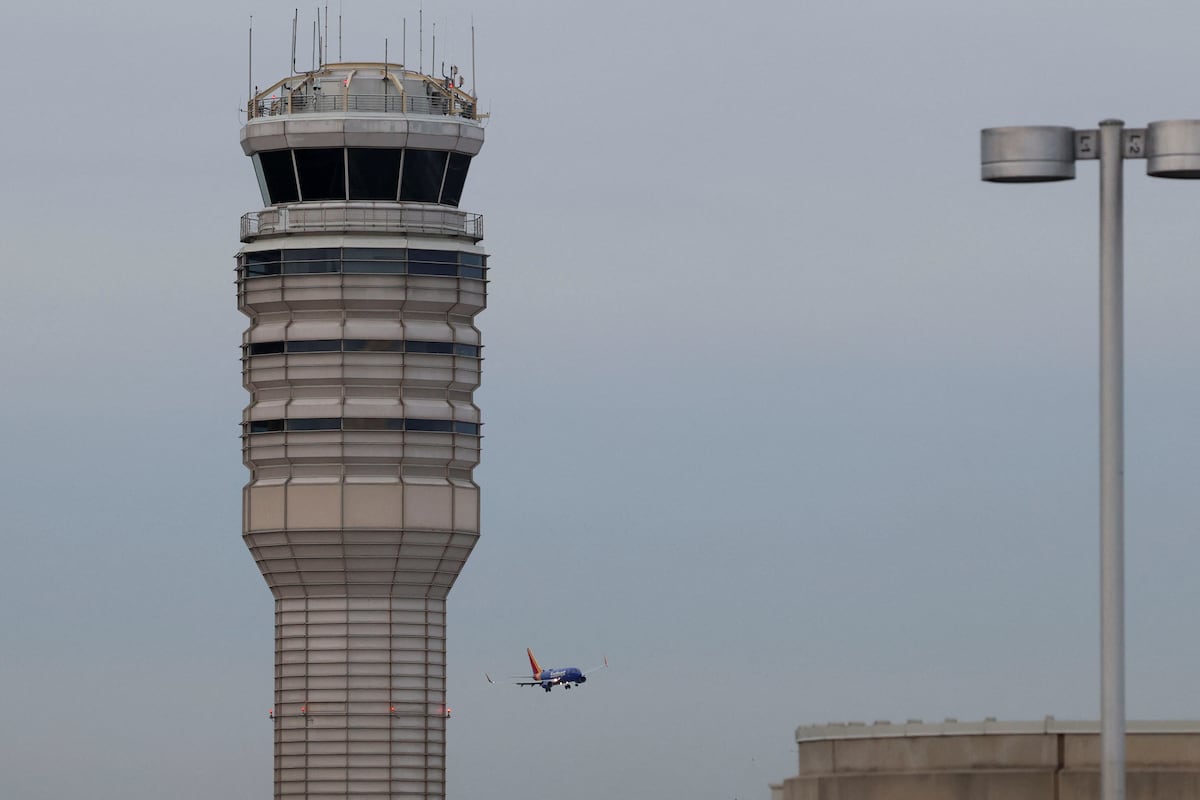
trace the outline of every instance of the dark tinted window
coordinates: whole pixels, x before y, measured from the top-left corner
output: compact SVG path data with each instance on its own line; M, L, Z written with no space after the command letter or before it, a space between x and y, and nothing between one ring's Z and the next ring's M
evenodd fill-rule
M341 340L311 340L287 341L287 352L292 353L319 352L336 352L341 350Z
M285 353L328 352L401 352L431 354L450 354L469 357L479 357L481 348L474 345L421 341L345 339L346 340L302 340L253 343L247 346L247 351L250 356Z
M343 430L386 430L388 420L384 418L345 418L343 421Z
M243 257L246 275L252 277L281 274L281 252L277 250L256 252L246 253Z
M310 418L312 419L265 420L250 422L248 428L250 433L262 433L283 431L358 430L377 430L431 432L450 432L477 436L480 432L480 425L476 423L442 420L399 418Z
M453 352L454 345L452 343L436 342L414 341L405 341L405 348L407 353L420 353L449 354Z
M254 343L249 345L248 350L249 355L279 354L284 352L285 341L277 341L275 342L270 342Z
M349 184L349 196L351 200L396 200L402 149L393 149L347 148Z
M335 273L340 270L340 248L306 248L282 251L284 263L283 273L288 274Z
M409 264L409 274L413 275L430 276L448 276L453 277L457 275L458 269L454 264L439 264L419 263L415 262Z
M459 254L454 251L426 250L410 249L407 254L410 260L409 267L409 273L415 275L438 276L456 276L458 272L457 264Z
M401 182L401 200L434 203L438 202L439 194L445 169L447 153L443 151L415 150L410 149L405 152L404 166Z
M308 419L291 419L287 420L287 430L293 431L339 430L341 426L341 418L310 418Z
M344 248L344 257L343 272L352 273L404 274L406 270L404 261L406 251L402 248Z
M294 152L298 173L302 198L306 201L323 200L345 200L345 166L343 148L320 148L318 149L299 149Z
M459 259L459 253L455 251L431 250L408 249L408 259L411 261L456 264Z
M343 344L345 351L350 352L403 352L405 343L401 340L374 340L346 339Z
M291 150L278 150L258 153L270 199L271 204L297 202L299 198L292 159Z
M404 262L368 261L356 261L346 260L343 265L343 271L347 273L390 274L405 274L406 266Z
M426 432L452 432L455 424L449 420L413 419L405 419L405 429L409 431Z
M344 251L344 257L349 260L402 261L406 259L406 250L402 248L364 248L346 247Z
M458 153L449 154L444 184L441 195L441 203L452 206L458 207L470 163L470 156Z
M422 276L457 277L480 280L485 278L486 257L480 254L441 250L389 248L321 248L301 248L247 253L240 258L247 278L278 274L355 273L408 274Z

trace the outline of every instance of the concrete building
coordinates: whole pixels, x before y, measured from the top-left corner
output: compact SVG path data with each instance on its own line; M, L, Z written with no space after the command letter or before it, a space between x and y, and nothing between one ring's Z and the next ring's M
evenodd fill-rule
M480 380L481 339L473 320L485 308L486 270L481 218L457 208L471 162L484 139L474 97L464 91L456 69L439 79L383 63L341 63L290 76L252 97L240 141L257 174L264 208L243 216L237 266L238 308L250 318L243 340L243 378L250 397L243 419L243 456L251 475L244 491L243 536L275 598L274 795L280 799L444 798L447 709L445 674L446 597L479 535L479 491L472 477L480 452L480 415L472 396Z
M837 724L797 728L799 775L771 787L771 800L1092 800L1099 796L1099 723L1054 720L1049 718L1040 722L1000 722L990 719L980 722L909 723ZM1129 722L1127 736L1127 800L1200 800L1200 721Z

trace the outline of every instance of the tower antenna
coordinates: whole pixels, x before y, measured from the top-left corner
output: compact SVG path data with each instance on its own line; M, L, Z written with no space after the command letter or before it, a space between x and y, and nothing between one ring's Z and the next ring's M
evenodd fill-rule
M402 64L407 65L406 51L407 41L407 20L406 17L402 19Z
M329 26L329 13L328 2L325 3L325 13L324 46L322 59L322 63L328 63Z
M323 64L323 41L321 37L321 7L318 5L316 9L315 37L316 43L316 56L314 60L316 63L313 67Z
M478 95L476 83L475 50L475 27L472 13L471 22L471 59L472 81L472 94L476 99L476 112L477 106Z
M252 67L253 51L253 15L250 14L248 34L248 71L247 96L249 100L253 101L252 75L253 71Z
M388 64L388 40L385 36L385 55L383 67L383 78L384 100L383 107L386 112L388 109L387 101L388 91L388 77L389 73Z
M419 67L418 71L423 74L423 1L419 7Z
M338 57L340 63L342 60L342 0L339 0L339 13L338 36Z
M317 64L316 60L317 56L317 47L319 23L314 21L313 25L312 40L312 54L311 58L312 70L315 73Z
M432 27L432 44L431 67L431 74L433 65L437 63L436 54L436 20Z
M291 74L296 74L296 50L297 36L298 14L298 7L294 12L292 35L291 62Z

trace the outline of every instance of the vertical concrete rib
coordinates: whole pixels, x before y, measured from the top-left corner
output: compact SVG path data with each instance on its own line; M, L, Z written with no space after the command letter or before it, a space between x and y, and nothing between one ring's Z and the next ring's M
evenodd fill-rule
M483 139L473 98L452 84L386 64L336 64L282 81L251 100L241 145L253 160L266 207L243 217L238 265L239 309L251 319L243 340L243 380L251 398L243 417L243 455L251 477L243 492L243 536L275 599L275 797L317 799L444 798L447 706L445 669L446 597L479 536L479 498L472 472L479 460L480 416L472 396L480 377L481 341L474 319L486 304L486 266L480 218L456 208L470 161Z

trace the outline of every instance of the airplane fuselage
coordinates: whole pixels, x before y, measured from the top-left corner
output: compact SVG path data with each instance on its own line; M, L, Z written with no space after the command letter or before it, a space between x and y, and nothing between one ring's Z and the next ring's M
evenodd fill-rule
M577 686L585 682L587 672L576 667L542 669L531 649L527 648L527 653L531 668L531 678L523 681L517 681L518 685L531 686L539 686L547 692L551 691L554 686L561 685L566 689L570 689L573 685ZM607 657L603 665L607 667Z
M562 684L568 687L572 684L578 684L586 682L587 678L579 668L572 667L557 669L544 669L535 678L547 692L551 687L557 684Z

